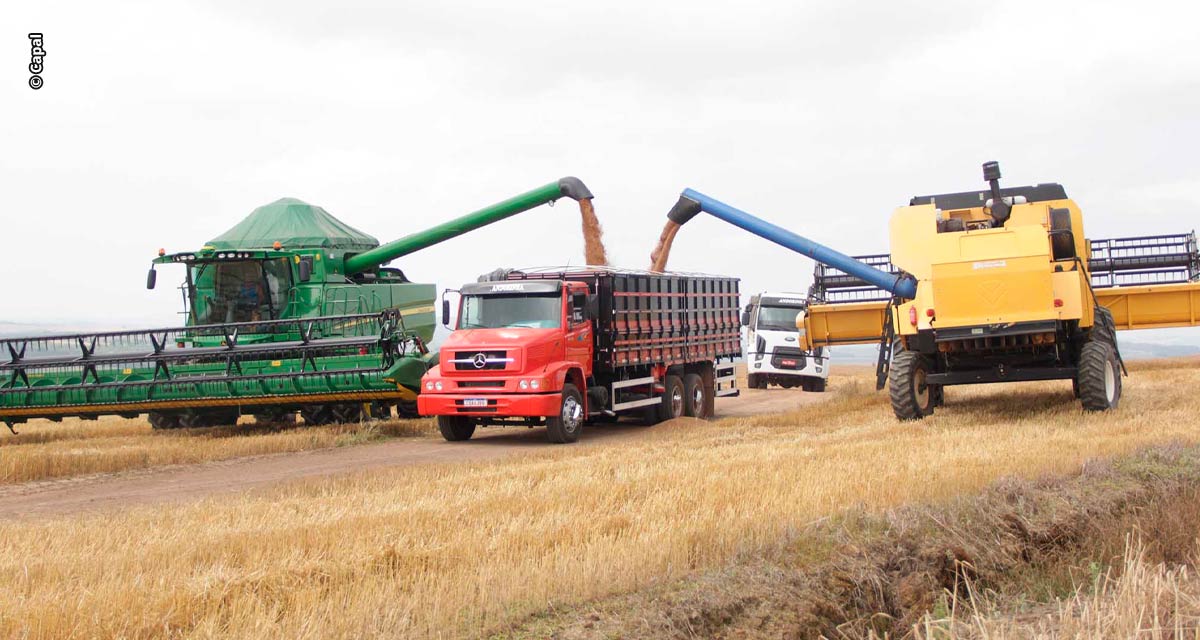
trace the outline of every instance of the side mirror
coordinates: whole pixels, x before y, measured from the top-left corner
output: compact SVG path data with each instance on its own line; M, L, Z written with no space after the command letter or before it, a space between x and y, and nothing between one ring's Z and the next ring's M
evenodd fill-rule
M309 256L302 256L298 265L298 277L301 282L307 282L310 280L312 273L312 258Z
M147 275L147 279L146 288L151 290L155 288L156 284L156 271L152 266Z
M449 329L450 319L450 300L443 298L441 310L441 324Z
M740 318L740 322L742 326L749 326L750 322L750 311L743 311Z

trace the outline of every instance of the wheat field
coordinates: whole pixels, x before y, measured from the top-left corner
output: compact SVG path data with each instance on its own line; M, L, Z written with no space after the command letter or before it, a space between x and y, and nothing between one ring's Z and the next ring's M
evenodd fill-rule
M265 454L294 452L333 447L393 437L428 435L437 433L432 420L399 420L313 427L242 424L238 426L201 429L153 430L145 418L131 419L106 416L94 421L67 419L60 423L39 420L17 426L18 435L0 434L0 485L101 473L110 473L180 464L208 462Z
M475 637L496 633L532 614L669 580L781 545L809 523L851 507L876 510L913 502L936 502L981 489L1001 476L1076 472L1084 461L1167 441L1196 442L1200 360L1135 364L1119 412L1085 415L1071 398L1069 383L1045 383L950 389L945 409L924 422L899 424L866 376L837 379L832 400L791 414L704 422L682 420L649 429L641 437L586 447L555 447L496 462L412 467L287 485L259 493L218 497L190 504L144 507L115 513L0 524L0 584L11 600L0 612L0 636L33 638L150 637L296 638L339 637Z

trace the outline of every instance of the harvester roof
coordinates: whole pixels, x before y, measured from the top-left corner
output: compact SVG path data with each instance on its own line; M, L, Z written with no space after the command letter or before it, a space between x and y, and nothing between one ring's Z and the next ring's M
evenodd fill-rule
M323 248L362 251L379 246L377 239L346 224L323 209L294 198L282 198L274 202L257 208L238 224L206 244L217 250L235 250L268 249L277 241L287 248Z

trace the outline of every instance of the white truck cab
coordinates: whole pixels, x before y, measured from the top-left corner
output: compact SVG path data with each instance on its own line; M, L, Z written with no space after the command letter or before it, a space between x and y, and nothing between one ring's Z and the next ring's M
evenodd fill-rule
M818 348L812 352L803 351L800 346L801 329L796 328L809 306L805 294L782 292L763 292L753 296L742 313L741 322L747 329L747 356L748 388L764 389L773 384L788 388L800 387L806 391L820 392L825 390L829 372L829 360L826 348Z

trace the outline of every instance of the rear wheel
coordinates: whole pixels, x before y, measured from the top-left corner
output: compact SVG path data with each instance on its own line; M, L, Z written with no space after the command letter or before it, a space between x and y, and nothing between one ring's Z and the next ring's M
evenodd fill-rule
M585 417L585 410L582 395L575 385L568 383L563 386L559 414L546 418L547 434L549 441L556 443L568 443L578 441Z
M180 419L179 415L175 414L156 412L149 412L148 419L153 429L159 430L168 429L175 429L180 427Z
M695 373L690 373L683 376L684 404L683 411L686 416L706 419L710 417L709 412L708 391L701 376Z
M462 416L448 416L445 415L437 417L439 430L445 440L450 441L462 441L469 440L472 436L476 428L474 421L470 418Z
M902 351L894 355L889 374L889 393L894 414L901 420L916 420L933 414L937 390L926 382L929 367L927 359L918 353L910 351Z
M1118 408L1122 389L1119 364L1114 350L1110 345L1102 341L1093 341L1086 343L1081 352L1076 381L1080 399L1084 409L1090 411L1103 411Z
M660 421L664 421L674 419L684 415L684 386L680 376L667 375L664 384L665 390L660 403L657 407Z

